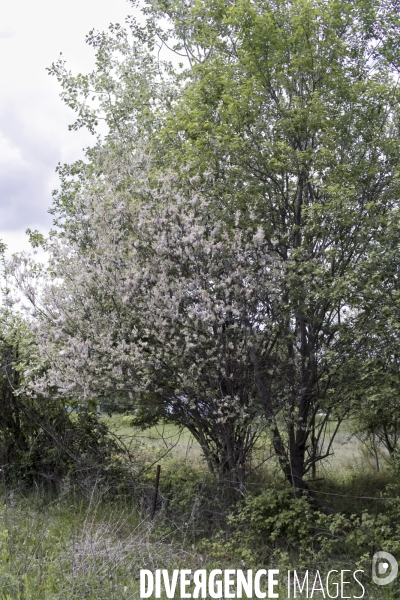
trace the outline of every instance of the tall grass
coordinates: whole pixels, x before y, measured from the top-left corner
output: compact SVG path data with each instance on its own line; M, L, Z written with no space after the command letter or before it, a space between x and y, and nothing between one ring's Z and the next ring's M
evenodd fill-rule
M220 490L205 469L198 449L187 434L168 429L164 441L156 427L138 440L128 423L114 418L114 425L126 436L125 443L133 433L133 447L142 474L136 488L109 490L99 484L78 490L67 485L57 492L0 489L0 600L128 600L139 598L139 569L172 569L281 568L284 572L292 555L285 547L284 539L265 540L264 554L257 549L246 546L246 539L258 538L256 529L249 535L251 523L240 518L243 502L232 497L230 489ZM397 548L400 529L400 504L397 499L397 476L385 469L376 474L372 464L365 463L356 441L344 430L338 437L335 459L319 468L316 481L310 482L319 499L344 518L329 532L329 519L325 524L327 544L334 549L323 554L323 543L315 545L324 560L309 565L312 570L321 569L325 574L331 569L353 569L361 559L368 570L373 538L367 523L378 524L382 512L382 524L393 533L391 549ZM276 516L283 522L282 529L268 522L271 498L265 492L285 489L285 483L273 462L266 461L250 476L246 497L252 499L260 517L261 540L263 531L286 531L298 518L300 531L302 515L288 507L287 512ZM154 460L161 460L162 471L158 511L153 523L148 517L154 482ZM368 589L369 600L390 600L400 597L398 587ZM379 546L372 551L386 549L380 546L387 538L377 530ZM392 484L393 503L383 500L388 494L388 484ZM269 547L275 548L273 558L262 560ZM239 550L252 557L244 562L239 556ZM284 584L279 598L287 600ZM350 555L347 548L355 548L358 554ZM170 445L171 453L165 456L165 449ZM297 568L295 557L290 568ZM389 525L393 517L399 524ZM361 515L368 512L369 520ZM350 544L345 542L350 533ZM313 598L324 598L321 593Z
M185 565L201 565L201 558L194 553L160 539L153 531L153 525L146 519L140 518L136 510L125 503L115 501L111 504L103 500L96 489L89 500L74 498L71 494L55 499L38 492L27 497L3 490L1 497L0 520L0 596L2 600L60 600L75 599L98 600L126 600L139 597L139 569L144 568L153 570L157 568L173 569Z

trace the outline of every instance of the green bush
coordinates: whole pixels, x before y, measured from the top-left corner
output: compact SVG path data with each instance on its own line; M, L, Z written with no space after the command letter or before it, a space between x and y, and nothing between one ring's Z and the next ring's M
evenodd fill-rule
M236 559L243 560L247 563L267 562L273 559L286 561L294 552L298 553L303 544L305 539L309 539L312 528L313 512L311 505L306 495L298 497L291 490L270 489L258 495L247 494L232 513L227 518L228 530L220 534L217 540L207 544L209 550L214 554L222 557L226 560Z
M3 481L13 486L22 484L27 486L47 484L58 486L67 478L72 482L97 481L99 477L116 480L121 473L121 465L112 458L120 452L120 446L108 434L107 426L97 418L94 408L89 406L87 410L76 413L69 413L62 398L54 397L43 397L31 393L27 386L24 373L32 369L43 369L37 355L37 348L26 325L10 315L5 316L0 311L0 471Z
M317 509L313 498L306 493L297 497L291 489L270 489L258 495L248 494L227 518L227 528L222 530L212 541L204 540L203 548L220 560L237 562L242 560L246 565L269 564L277 564L286 568L324 568L328 564L335 564L334 569L350 563L361 569L370 570L372 556L378 549L397 554L400 550L400 498L393 497L393 502L386 503L384 511L369 512L365 510L360 514L347 515L340 513L329 514Z

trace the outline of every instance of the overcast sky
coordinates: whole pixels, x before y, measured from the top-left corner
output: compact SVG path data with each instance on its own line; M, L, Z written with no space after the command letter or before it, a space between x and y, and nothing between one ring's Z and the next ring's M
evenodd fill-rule
M28 227L46 233L52 225L52 218L47 211L51 204L51 190L58 187L55 169L57 163L72 162L82 156L82 148L90 144L95 139L85 132L68 132L68 126L74 119L74 113L64 105L59 97L60 89L56 79L48 75L46 69L62 52L69 68L74 72L88 72L94 65L94 51L85 44L85 36L92 29L105 30L110 23L124 23L125 17L133 12L132 6L125 0L19 0L11 1L1 0L0 5L0 239L8 245L9 253L29 248L25 231Z

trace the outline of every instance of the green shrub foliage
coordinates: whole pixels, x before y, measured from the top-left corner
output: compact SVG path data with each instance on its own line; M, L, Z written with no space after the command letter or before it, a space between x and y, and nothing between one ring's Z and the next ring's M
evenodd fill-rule
M12 327L4 328L0 341L0 467L3 480L10 483L23 483L28 485L45 482L58 485L66 478L75 481L97 480L108 474L115 455L119 453L119 447L108 435L106 424L100 422L94 412L89 409L78 412L70 412L60 399L30 395L25 391L22 370L27 368L29 349L34 354L34 345L23 343L22 330L27 336L27 331L16 328L15 321Z

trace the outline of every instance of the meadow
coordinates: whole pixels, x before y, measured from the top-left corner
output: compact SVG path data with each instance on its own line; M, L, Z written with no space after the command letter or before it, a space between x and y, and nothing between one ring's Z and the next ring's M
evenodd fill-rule
M400 558L400 385L399 352L400 306L399 248L400 116L398 3L366 0L187 1L130 0L136 14L123 25L112 24L106 32L91 31L86 38L95 58L93 70L75 74L62 56L47 69L60 86L61 99L75 113L70 129L87 129L95 137L77 161L57 166L59 185L52 195L53 229L47 233L27 229L32 247L46 252L46 265L23 252L6 260L1 240L2 308L0 312L0 600L123 599L139 597L139 569L278 569L283 573L364 572L365 595L353 581L341 597L400 599L400 578L390 583L370 576L378 550ZM313 586L296 597L340 597ZM283 577L279 597L288 596ZM120 416L99 415L100 407Z
M398 502L393 494L392 502L384 499L390 486L396 486L396 478L388 467L377 472L373 459L367 457L362 444L343 427L334 446L335 455L321 466L313 486L317 497L332 509L334 514L316 520L318 542L310 553L301 543L302 528L309 518L308 506L297 499L288 505L286 492L273 460L262 460L260 466L249 479L250 499L232 498L228 485L224 491L209 477L197 445L188 433L171 426L159 426L143 432L132 427L129 418L118 416L107 420L110 428L135 455L134 468L143 470L134 477L130 486L114 486L103 481L91 482L78 488L67 481L57 491L46 489L2 488L0 498L0 592L2 600L53 600L70 599L106 600L139 598L139 569L177 569L278 568L285 572L287 568L326 572L330 569L366 569L367 598L398 598L398 588L369 588L370 556L364 550L388 540L392 551L398 547L388 523L397 510ZM156 464L161 464L160 487L155 518L150 520L150 506L153 493ZM280 587L280 598L288 598L285 584ZM376 525L384 532L374 541L369 538L376 535ZM323 592L315 592L312 597L324 597ZM271 501L274 493L280 506Z

